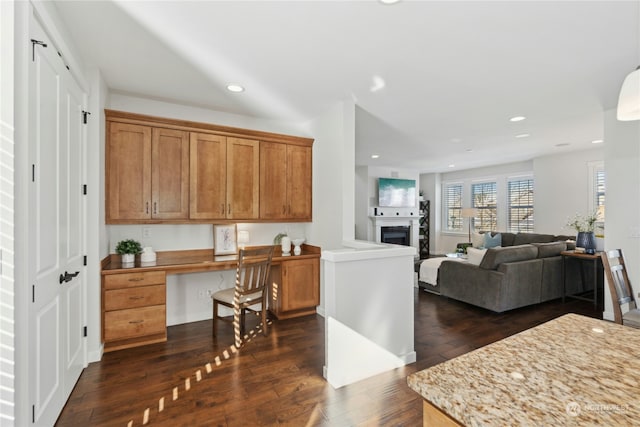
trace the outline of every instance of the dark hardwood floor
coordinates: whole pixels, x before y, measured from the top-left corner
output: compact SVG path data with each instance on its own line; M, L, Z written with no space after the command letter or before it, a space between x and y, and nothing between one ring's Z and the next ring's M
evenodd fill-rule
M228 348L233 343L232 326L220 321L217 342L211 336L211 320L168 327L168 342L104 354L102 361L90 364L82 374L56 425L61 426L251 426L255 425L326 426L419 426L422 422L422 400L405 384L407 375L519 332L569 312L600 318L602 310L595 310L592 303L570 299L564 305L558 300L501 314L491 312L416 289L415 308L415 346L418 362L336 390L321 377L324 360L324 319L318 315L273 322L268 337L256 336L234 355ZM174 388L178 395L174 401ZM207 362L211 368L207 374Z

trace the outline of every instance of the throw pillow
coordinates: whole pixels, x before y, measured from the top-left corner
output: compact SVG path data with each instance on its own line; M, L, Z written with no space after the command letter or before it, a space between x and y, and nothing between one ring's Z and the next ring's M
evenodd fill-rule
M468 247L470 248L467 248L467 262L468 262L474 265L479 265L484 257L484 256L487 251L487 249L480 249L472 247Z
M480 248L484 247L484 235L480 233L476 232L473 232L471 236L471 242L474 248Z
M484 234L484 247L487 248L491 248L501 246L502 243L501 234L499 233L494 236L491 236L491 233L487 232L485 233Z

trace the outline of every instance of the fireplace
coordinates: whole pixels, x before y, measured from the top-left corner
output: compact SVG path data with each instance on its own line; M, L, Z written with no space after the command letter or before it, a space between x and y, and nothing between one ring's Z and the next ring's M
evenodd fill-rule
M388 243L409 246L411 245L410 240L410 226L381 226L381 243Z

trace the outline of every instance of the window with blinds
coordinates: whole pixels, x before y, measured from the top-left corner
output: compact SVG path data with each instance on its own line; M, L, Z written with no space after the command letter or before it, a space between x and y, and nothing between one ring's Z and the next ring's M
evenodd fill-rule
M605 205L605 171L601 169L600 170L596 170L595 175L595 185L596 195L595 193L596 208L598 208Z
M462 191L463 187L462 184L449 184L445 186L443 193L443 202L445 210L446 228L449 231L462 231L462 219L461 215L462 203Z
M508 182L508 228L509 232L534 232L534 194L533 179L522 179Z
M497 223L497 191L496 182L489 182L485 183L472 184L471 188L472 202L472 207L478 209L478 216L473 219L473 226L476 231L496 231Z

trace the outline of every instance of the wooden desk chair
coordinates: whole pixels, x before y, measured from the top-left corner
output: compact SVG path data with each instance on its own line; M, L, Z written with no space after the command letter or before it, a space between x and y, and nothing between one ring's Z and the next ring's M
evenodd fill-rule
M636 303L627 273L621 248L607 251L601 253L601 256L613 302L614 318L616 323L636 328L640 328L640 311L637 307ZM628 303L628 311L622 313L622 306Z
M245 312L248 310L253 312L260 313L263 335L267 335L266 313L267 309L267 289L273 252L273 246L265 248L249 249L240 249L239 254L236 275L235 287L218 291L212 295L213 305L213 336L216 336L217 320L233 322L236 347L240 347L245 331ZM218 316L218 307L219 303L234 310L233 320L228 319Z

